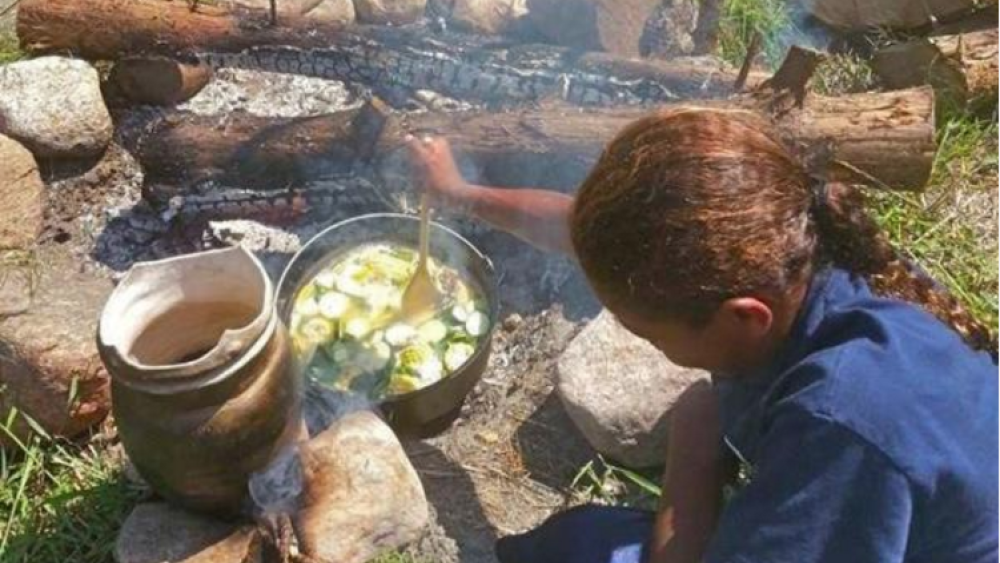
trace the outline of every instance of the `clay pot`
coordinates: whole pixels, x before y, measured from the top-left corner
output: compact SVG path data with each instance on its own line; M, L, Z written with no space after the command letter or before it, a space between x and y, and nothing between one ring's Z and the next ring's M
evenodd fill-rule
M186 508L223 515L237 513L244 505L250 474L266 465L279 450L297 438L302 426L300 409L302 385L292 363L287 333L274 309L272 283L256 257L241 248L230 248L135 265L106 302L98 331L98 349L112 379L112 408L125 449L138 471L158 494Z

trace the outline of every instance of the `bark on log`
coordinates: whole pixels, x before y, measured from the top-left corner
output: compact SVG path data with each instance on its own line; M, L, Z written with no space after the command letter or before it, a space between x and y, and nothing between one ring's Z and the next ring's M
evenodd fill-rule
M141 58L127 58L116 62L109 75L108 84L115 94L119 94L133 103L155 105L174 105L189 99L198 93L210 80L213 71L205 64L188 64L164 57L143 57Z
M995 100L998 93L998 29L993 29L963 34L924 38L888 47L877 52L873 60L873 69L888 88L899 89L928 84L934 87L940 99L961 105L977 99Z
M963 16L976 8L975 0L881 0L865 2L846 2L842 0L814 0L801 3L808 13L825 24L837 30L851 32L866 32L879 29L914 30L928 27L937 22L947 22Z
M454 34L436 36L423 29L325 25L283 18L279 27L268 27L266 13L250 10L229 11L216 7L199 8L193 12L183 3L160 0L23 0L19 13L18 32L22 48L31 53L71 52L88 59L116 59L126 56L222 53L226 55L205 55L205 59L217 66L244 66L344 80L380 88L429 89L464 99L512 102L557 97L585 105L596 104L655 102L729 95L732 91L735 74L718 62L701 59L661 61L635 60L602 53L581 54L565 48L541 45L513 45L500 39ZM115 29L116 33L92 33L93 29ZM759 73L751 78L751 84L764 79Z
M139 159L150 183L178 186L211 179L231 185L278 189L299 185L317 176L350 173L358 159L354 111L333 115L281 121L245 115L229 115L223 120L175 113L145 129L147 135L137 142ZM539 108L508 112L418 113L389 121L375 149L377 167L392 170L402 160L401 139L409 132L435 132L448 136L461 158L473 166L479 181L508 186L532 185L569 190L583 179L605 143L630 122L648 111L640 108L611 108L588 110L551 103ZM801 108L783 109L776 122L792 143L798 145L817 166L817 171L833 179L909 189L921 189L929 177L934 151L933 93L929 87L896 92L860 94L834 98L808 97ZM700 105L728 108L759 109L768 105L758 96L749 95L730 100L705 102Z
M323 36L312 36L300 33L299 27L307 26L299 20L285 22L287 27L275 28L269 26L266 11L230 10L222 7L198 4L192 10L187 2L155 0L22 0L18 13L17 30L22 50L34 54L41 54L68 51L89 60L113 60L128 56L154 54L171 55L199 50L237 51L255 46L281 44L320 45ZM317 30L333 33L336 28L308 25ZM114 30L108 33L99 33L94 30Z

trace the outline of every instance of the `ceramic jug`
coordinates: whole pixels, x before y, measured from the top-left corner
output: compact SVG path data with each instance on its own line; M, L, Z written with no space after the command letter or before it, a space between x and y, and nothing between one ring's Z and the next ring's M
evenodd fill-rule
M300 437L302 378L293 368L287 332L275 311L273 285L259 261L245 249L233 248L204 252L135 265L112 293L102 314L98 331L98 347L112 380L112 409L125 450L140 474L164 498L189 509L223 515L237 513L245 507L249 475L265 466L283 447Z

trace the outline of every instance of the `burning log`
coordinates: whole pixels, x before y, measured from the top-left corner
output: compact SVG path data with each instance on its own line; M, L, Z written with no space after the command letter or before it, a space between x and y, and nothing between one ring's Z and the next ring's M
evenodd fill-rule
M353 112L293 120L277 120L245 115L229 115L222 125L219 119L173 112L147 129L147 135L138 144L138 157L150 182L178 186L211 179L230 184L280 189L324 175L350 174L358 158ZM409 132L435 132L447 135L462 158L476 165L480 181L509 186L534 185L568 190L582 180L602 148L621 128L650 110L638 108L581 109L561 104L548 104L538 108L506 112L424 113L390 119L373 150L380 168L392 167L403 137ZM823 164L827 177L904 188L920 188L927 182L934 152L933 92L927 88L885 93L868 93L835 98L807 96L801 108L792 107L776 117L776 123L792 141ZM760 98L750 95L726 101L702 102L715 108L758 109L762 104Z
M24 0L19 9L18 33L22 47L30 53L71 52L88 59L117 59L125 56L199 54L212 66L236 66L315 76L369 85L379 91L430 89L458 98L510 103L557 97L579 104L641 103L721 96L731 93L735 75L720 63L699 59L664 61L635 60L602 53L582 54L558 47L539 45L512 46L499 40L456 34L434 36L425 29L415 29L325 25L296 19L282 19L280 27L269 27L267 13L246 9L229 11L215 7L192 11L180 3L161 0ZM93 34L92 29L116 29L115 34Z
M115 64L110 73L108 82L115 91L134 103L157 105L172 105L183 102L197 94L210 80L212 72L208 65L183 63L164 57L124 58Z
M998 80L998 30L995 28L963 34L923 38L891 46L877 52L873 60L873 68L885 85L896 90L929 83L943 99L962 105L969 101L979 99L996 99Z

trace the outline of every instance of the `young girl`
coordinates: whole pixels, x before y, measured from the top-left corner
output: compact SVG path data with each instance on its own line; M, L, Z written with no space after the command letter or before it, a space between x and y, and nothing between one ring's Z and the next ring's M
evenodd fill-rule
M445 140L419 139L409 144L422 183L435 197L539 246L575 256L600 300L629 330L652 343L676 364L711 370L716 383L687 391L673 412L662 508L656 515L626 509L585 507L555 516L535 531L500 540L496 549L502 563L712 562L837 563L895 562L982 563L998 561L998 380L994 339L953 298L899 257L864 210L861 194L849 186L822 183L809 176L766 123L748 113L689 108L651 115L627 127L606 149L575 198L541 190L510 190L468 185L458 171ZM728 451L751 466L750 481L723 504Z

